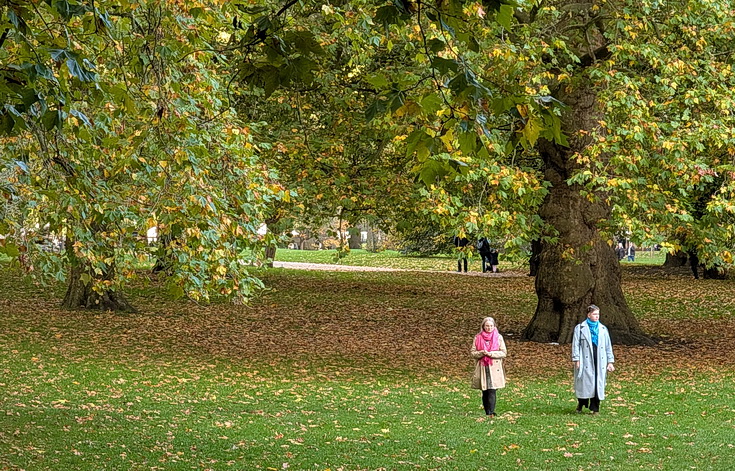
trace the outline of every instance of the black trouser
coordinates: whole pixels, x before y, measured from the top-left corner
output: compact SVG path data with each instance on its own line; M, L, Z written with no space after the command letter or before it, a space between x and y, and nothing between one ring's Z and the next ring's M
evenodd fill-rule
M581 410L583 406L589 408L593 412L599 412L600 406L600 402L597 385L598 367L598 362L597 345L593 343L593 351L594 365L595 377L594 375L595 392L594 397L590 398L578 398L578 409Z
M496 389L488 389L482 391L482 397L483 405L486 415L495 414L496 396Z
M464 272L467 272L468 270L468 262L467 258L461 258L459 259L458 260L458 270L456 271L461 272L462 270L462 262L464 265Z
M484 273L489 270L491 271L492 270L491 261L491 257L489 253L485 254L481 252L482 264L482 272Z

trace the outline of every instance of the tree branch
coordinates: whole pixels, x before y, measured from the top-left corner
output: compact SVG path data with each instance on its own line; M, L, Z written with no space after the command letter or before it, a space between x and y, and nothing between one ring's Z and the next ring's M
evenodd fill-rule
M611 56L612 52L608 49L608 45L606 44L593 51L581 57L580 58L580 66L584 68L588 67L599 61L605 60Z

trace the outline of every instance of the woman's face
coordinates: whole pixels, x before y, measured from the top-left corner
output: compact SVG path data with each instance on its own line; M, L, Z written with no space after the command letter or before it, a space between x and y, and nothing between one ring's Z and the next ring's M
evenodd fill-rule
M488 333L493 331L495 329L495 325L493 321L492 320L488 320L484 323L483 328L483 330Z
M591 321L595 322L599 321L600 316L600 312L598 311L593 311L589 313L588 312L588 317Z

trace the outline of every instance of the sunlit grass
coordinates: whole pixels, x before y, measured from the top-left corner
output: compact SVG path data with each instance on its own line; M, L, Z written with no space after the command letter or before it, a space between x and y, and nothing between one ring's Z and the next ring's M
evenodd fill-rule
M276 261L325 264L340 264L344 265L389 268L412 270L457 271L457 257L452 254L437 255L424 257L411 255L405 255L393 250L388 250L377 252L371 252L360 249L352 249L346 257L336 260L337 250L301 250L279 249L276 253ZM523 263L504 260L501 254L500 269L525 270ZM468 267L469 271L481 271L481 259L478 254L473 254L469 259Z

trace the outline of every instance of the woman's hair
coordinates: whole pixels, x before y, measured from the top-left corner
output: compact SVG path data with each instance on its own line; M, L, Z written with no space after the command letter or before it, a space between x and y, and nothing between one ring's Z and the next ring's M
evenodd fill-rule
M488 320L492 321L493 325L495 325L497 329L497 325L493 317L485 317L482 322L480 330L481 332L485 330L484 329L485 324Z
M597 306L593 304L592 304L588 306L587 310L587 314L589 314L596 311L599 312L600 310L601 309Z

